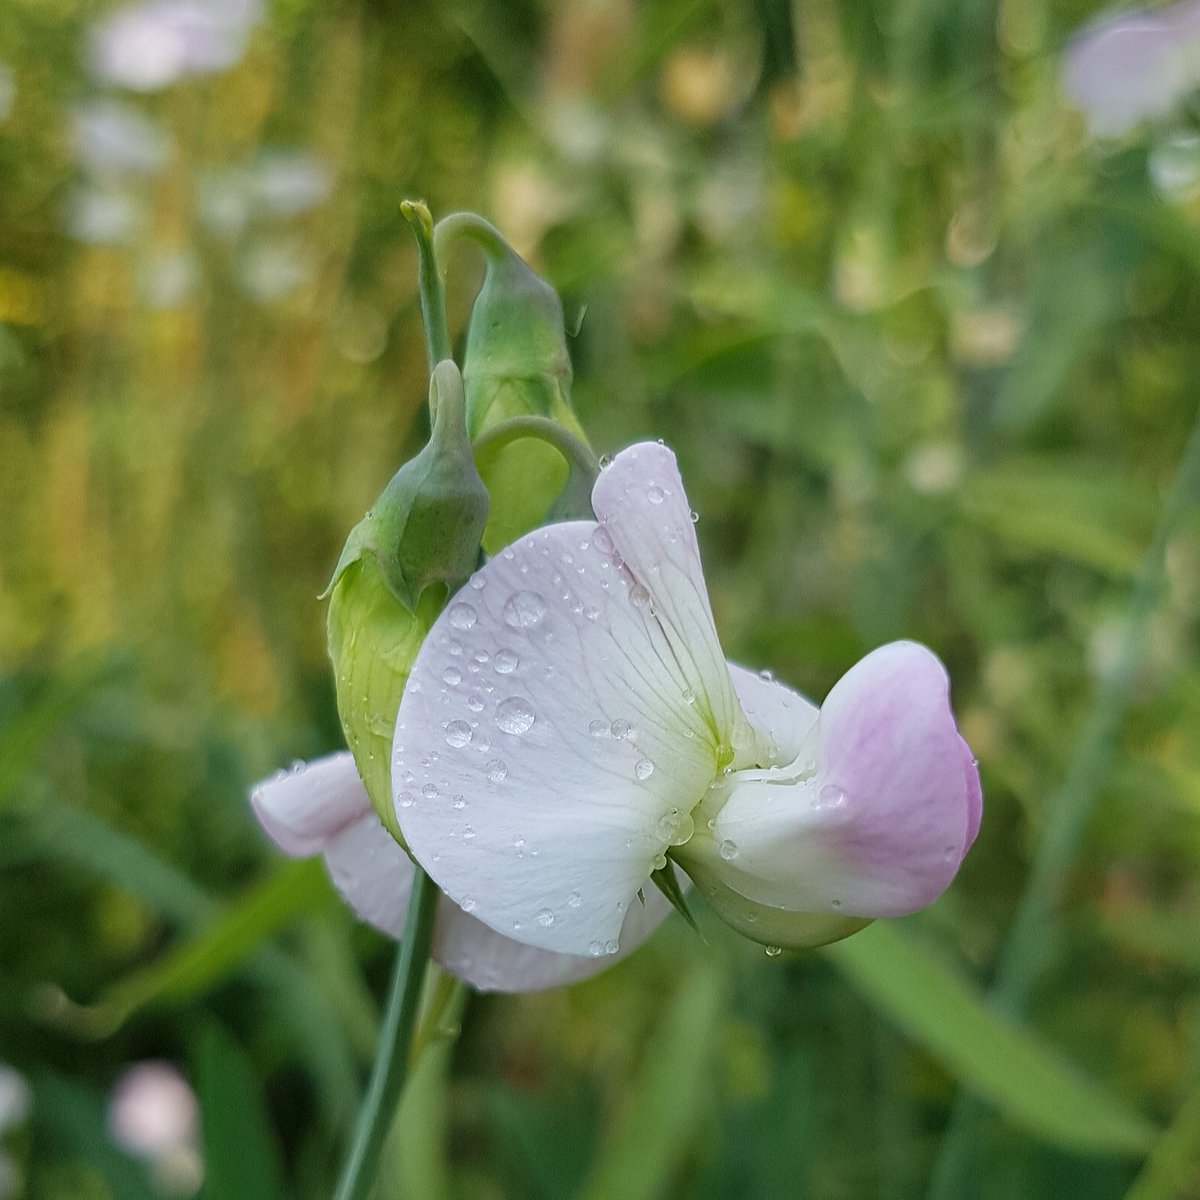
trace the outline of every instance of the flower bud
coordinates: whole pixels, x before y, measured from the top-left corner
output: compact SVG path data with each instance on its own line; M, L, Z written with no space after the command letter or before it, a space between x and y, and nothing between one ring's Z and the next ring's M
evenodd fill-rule
M572 370L567 348L562 306L554 288L538 276L491 225L472 214L454 214L440 223L436 235L439 256L444 262L446 245L451 238L468 237L479 243L487 259L486 273L469 318L463 368L469 433L472 440L509 418L532 415L556 420L578 438L586 440L569 402ZM567 479L568 468L561 455L543 442L528 437L504 447L481 469L491 497L491 513L483 544L491 554L540 524Z
M431 380L432 435L426 447L395 474L376 503L350 534L329 587L327 638L334 669L339 717L372 804L389 830L398 836L390 785L390 748L398 705L416 652L448 596L475 568L488 510L488 494L474 466L465 429L463 383L453 362L440 362Z

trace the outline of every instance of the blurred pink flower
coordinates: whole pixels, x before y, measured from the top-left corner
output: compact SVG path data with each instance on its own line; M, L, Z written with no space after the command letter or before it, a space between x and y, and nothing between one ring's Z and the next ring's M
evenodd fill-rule
M1119 136L1146 121L1167 115L1188 93L1200 85L1200 3L1194 0L1152 8L1105 14L1079 32L1066 49L1063 66L1063 85L1072 102L1083 111L1094 136Z
M148 1060L130 1066L116 1081L110 1097L108 1113L108 1129L112 1141L134 1156L151 1162L171 1157L180 1151L195 1148L198 1134L198 1107L195 1095L180 1071L170 1061Z

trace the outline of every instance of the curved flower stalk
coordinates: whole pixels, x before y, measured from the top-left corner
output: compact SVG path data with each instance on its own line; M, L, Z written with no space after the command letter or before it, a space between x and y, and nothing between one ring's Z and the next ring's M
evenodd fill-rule
M257 785L251 797L255 813L266 832L284 852L296 858L322 854L334 885L360 918L397 939L403 931L414 868L410 859L380 823L349 752L340 752L281 773ZM443 896L440 900L434 928L432 957L449 972L480 991L521 992L560 986L583 979L612 964L607 960L553 953L526 945L497 933ZM636 948L656 929L671 908L661 895L647 892L644 905L636 903L627 916L622 935L624 952Z
M1143 122L1168 115L1189 92L1200 86L1200 5L1194 0L1184 0L1152 8L1104 14L1077 35L1066 50L1063 65L1063 85L1071 100L1085 115L1093 136L1120 136Z
M740 931L771 946L813 945L845 936L875 917L900 915L927 905L949 885L978 830L982 800L975 764L953 721L945 672L931 652L908 642L887 646L867 656L834 687L821 710L777 683L725 662L715 631L689 507L673 454L660 444L641 444L624 451L598 479L591 498L598 521L550 525L519 539L475 574L437 621L418 653L399 709L391 769L397 821L413 855L454 902L495 931L546 951L603 958L626 948L623 929L652 875L672 858L689 873L716 912Z

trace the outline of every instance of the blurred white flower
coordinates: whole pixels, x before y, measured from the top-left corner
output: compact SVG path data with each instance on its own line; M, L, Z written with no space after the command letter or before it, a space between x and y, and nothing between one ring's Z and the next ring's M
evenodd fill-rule
M200 270L194 254L186 249L155 252L141 266L139 277L139 290L144 303L152 309L165 309L179 306L187 300L194 290L199 280Z
M73 115L72 142L76 161L82 166L96 172L152 174L165 167L170 155L170 141L159 127L135 107L115 100L101 100L91 102L76 109Z
M1200 4L1195 0L1181 2L1148 9L1105 14L1084 28L1067 47L1063 64L1063 83L1069 98L1084 113L1093 136L1120 136L1145 121L1166 115L1191 91L1200 85Z
M305 151L271 150L262 154L252 174L252 185L255 197L261 206L274 213L285 216L295 215L314 208L326 199L332 187L330 172L324 163L314 155Z
M134 198L122 189L108 185L87 185L76 189L67 200L65 215L65 227L69 235L82 242L100 245L114 245L133 241L141 225L143 213Z
M199 1107L194 1092L174 1064L159 1060L147 1060L130 1066L117 1080L110 1095L107 1119L109 1137L118 1147L149 1165L160 1190L177 1194L190 1194L200 1186L203 1173L199 1150Z
M152 91L166 87L189 75L214 73L233 67L244 54L250 33L261 15L261 0L149 0L113 11L92 27L89 44L89 65L94 75L103 81L137 91Z
M24 1123L30 1109L30 1095L27 1083L17 1071L6 1064L0 1063L0 1138L7 1131ZM21 1175L12 1158L0 1150L0 1200L6 1200L17 1193Z
M197 214L202 225L212 235L233 240L240 236L248 224L252 205L252 187L248 172L241 168L226 168L207 172L200 179L196 199Z
M283 299L309 282L315 274L315 266L311 254L303 244L293 240L274 240L261 242L248 248L240 264L239 276L242 287L250 297L261 302L269 302Z

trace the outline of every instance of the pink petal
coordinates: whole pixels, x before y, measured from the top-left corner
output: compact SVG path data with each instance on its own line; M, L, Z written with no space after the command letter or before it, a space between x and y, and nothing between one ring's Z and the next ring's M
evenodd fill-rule
M251 793L251 802L259 822L281 850L294 857L306 857L321 852L342 830L372 810L350 753L340 752L279 773L257 785Z

